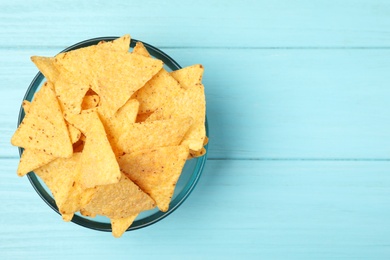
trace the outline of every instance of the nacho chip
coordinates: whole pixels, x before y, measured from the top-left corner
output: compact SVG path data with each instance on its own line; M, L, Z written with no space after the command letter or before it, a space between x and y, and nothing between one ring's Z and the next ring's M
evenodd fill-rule
M205 102L204 89L203 85L195 85L170 99L166 100L161 106L161 108L155 111L152 115L148 117L146 121L149 122L154 120L158 120L170 118L175 118L184 117L188 116L194 118L194 123L186 134L184 138L182 143L188 145L190 149L194 151L198 151L202 149L205 136Z
M140 102L139 113L145 113L152 112L161 107L162 104L168 99L180 94L182 90L179 83L164 69L162 69L139 90L134 94L134 98L135 98Z
M92 113L88 114L87 128L85 133L86 139L80 162L80 170L82 174L81 179L82 186L86 188L91 188L100 185L110 184L118 182L121 176L118 164L109 142L106 136L106 133L97 113L96 111Z
M85 209L84 208L80 209L81 216L82 215L88 217L94 218L95 216L96 218L96 214L94 214L90 212L89 212Z
M166 212L168 209L177 182L179 178L188 155L188 148L182 144L181 146L175 146L158 148L131 153L121 156L118 160L121 170L145 192L155 200L158 207L161 211Z
M179 70L173 71L170 74L173 78L177 80L183 88L187 89L190 88L195 85L199 85L202 84L202 80L204 69L202 65L198 64L183 68Z
M98 87L94 90L100 97L100 106L106 110L108 115L112 115L130 99L130 97L148 81L162 68L163 64L160 60L149 58L136 54L128 53L123 54L118 52L114 52L106 53L101 51L96 59L94 70L97 72L98 78ZM114 77L111 75L118 75L122 75L119 77Z
M86 211L92 214L103 215L113 219L130 217L142 211L151 209L155 207L155 202L127 177L122 173L119 182L114 184L104 185L97 186L92 199L85 207Z
M133 50L133 53L147 57L151 57L151 56L142 42L137 42Z
M54 82L57 80L59 76L59 72L55 63L55 58L51 57L32 56L31 59L32 61L49 82Z
M73 151L67 127L62 115L62 113L51 84L46 82L38 92L30 106L29 111L24 118L21 124L12 137L11 143L16 146L22 147L26 149L36 149L44 152L56 157L70 157Z
M207 152L205 148L203 147L201 150L197 151L190 150L189 153L188 159L197 158L195 157L200 157L206 154L206 152Z
M60 212L62 212L62 207L69 197L73 186L79 172L76 170L80 159L81 155L80 153L75 153L72 157L68 158L59 158L39 168L34 171L44 182L53 194L56 204Z
M23 176L32 171L42 166L43 166L56 159L57 158L44 152L39 150L31 149L24 149L24 150L20 159L20 160L17 171L18 176Z
M135 122L137 115L139 106L139 102L135 99L130 99L127 103L116 112L113 116L107 117L104 111L98 109L99 114L105 128L110 144L111 144L115 154L119 154L118 153L116 145L122 132L129 128L129 125Z
M193 122L192 118L184 118L161 120L151 122L135 123L131 124L128 128L123 131L118 140L116 146L121 153L129 153L141 150L167 146L172 146L180 144L180 143Z
M79 139L81 135L81 132L76 128L71 125L67 122L66 123L69 133L72 144L76 143ZM28 113L31 103L29 101L25 100L22 102L22 106L24 109L25 113Z
M62 214L62 216L63 220L67 222L71 221L74 215L74 213L71 213L67 214Z
M99 103L100 97L96 94L92 95L86 95L83 99L81 106L82 111L83 110L86 110L97 107Z
M129 228L134 221L138 214L135 214L125 218L121 218L111 219L111 223L112 231L113 236L117 238L121 237L125 231Z
M79 114L74 114L64 113L64 117L68 123L78 129L85 135L86 131L87 133L88 125L89 121L92 115L91 114L96 112L97 110L97 108L91 108L93 109L84 110Z
M140 123L146 121L146 119L154 112L150 112L148 113L142 113L137 115L136 119L136 123Z

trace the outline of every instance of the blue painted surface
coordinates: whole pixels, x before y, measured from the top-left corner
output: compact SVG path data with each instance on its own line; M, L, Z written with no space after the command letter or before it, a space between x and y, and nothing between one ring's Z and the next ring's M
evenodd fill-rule
M122 259L177 259L243 259L390 259L390 139L390 3L386 1L234 1L165 1L118 1L87 3L75 1L58 2L39 0L32 5L22 1L0 1L0 137L0 259L97 259L117 258ZM33 55L53 55L68 46L86 39L101 36L122 35L126 33L162 49L184 66L201 62L205 67L204 82L206 89L210 134L209 158L200 182L188 200L174 213L156 225L127 234L115 240L110 234L89 230L71 223L65 223L38 197L26 178L16 177L18 151L8 143L14 131L22 98L37 70L28 58Z

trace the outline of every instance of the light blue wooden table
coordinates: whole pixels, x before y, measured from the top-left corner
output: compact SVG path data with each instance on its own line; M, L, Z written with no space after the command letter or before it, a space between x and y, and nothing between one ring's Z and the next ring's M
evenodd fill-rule
M1 128L0 173L0 259L93 259L170 259L390 259L390 2L378 0L354 1L216 1L210 0L188 1L103 1L87 4L80 1L25 1L0 1L0 114ZM71 223L66 223L39 198L26 178L17 177L18 150L10 145L9 140L16 127L18 113L23 96L37 70L29 58L33 55L54 55L66 47L82 40L102 36L119 36L127 33L160 48L173 57L183 66L200 63L205 67L204 83L206 90L210 137L208 160L201 179L188 200L169 217L152 226L125 234L121 239L114 239L110 233L93 231Z

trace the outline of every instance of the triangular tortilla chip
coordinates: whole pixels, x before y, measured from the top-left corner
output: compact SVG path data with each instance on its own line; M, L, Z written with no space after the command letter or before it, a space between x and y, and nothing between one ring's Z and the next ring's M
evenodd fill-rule
M119 157L118 161L122 171L144 191L152 197L156 202L159 209L164 212L168 210L172 195L173 195L176 184L181 174L184 165L188 156L188 147L182 145L180 146L175 146L158 148L136 152Z
M125 231L129 228L134 221L138 214L135 214L125 218L121 218L111 219L112 235L117 238L121 237Z
M62 214L62 207L68 199L72 192L76 180L79 173L77 170L77 168L81 155L80 153L75 153L72 157L68 158L59 158L55 160L50 163L39 168L34 171L45 183L53 194L56 204Z
M37 67L49 82L54 82L57 80L59 76L59 72L56 66L54 57L48 57L32 56L31 59L32 61Z
M44 152L39 150L31 149L24 149L24 150L21 157L17 171L18 176L23 176L32 171L42 166L43 166L56 159L57 158Z
M127 129L130 124L135 123L138 111L139 106L139 102L135 99L131 99L126 102L126 104L122 107L112 116L107 116L104 111L99 106L98 112L105 128L109 141L113 148L114 153L118 153L116 145L118 142L120 135Z
M89 114L86 134L85 132L86 139L80 163L80 170L82 174L81 179L82 186L86 188L91 188L100 185L110 184L118 182L121 175L119 167L105 132L104 127L99 118L97 111Z
M127 129L124 130L120 136L116 145L119 152L126 153L130 153L136 151L160 147L179 145L188 130L194 121L189 117L187 118L182 118L162 120L147 122L130 124Z
M152 112L159 108L166 100L171 98L179 94L182 89L180 85L165 69L161 69L159 72L140 89L134 94L134 98L136 98L140 103L139 113L145 113Z
M19 127L14 134L11 140L12 144L20 147L39 150L56 157L69 157L72 155L73 151L72 145L64 118L63 118L61 109L54 92L50 83L46 82L36 94L29 108L29 113L27 113Z
M101 185L96 187L92 200L85 206L85 210L92 214L103 215L113 219L130 217L141 212L142 211L151 209L155 207L155 202L135 184L127 177L123 173L118 183L106 185Z
M64 117L68 123L78 129L85 135L85 134L87 131L88 126L91 115L91 113L93 113L97 111L97 108L91 108L93 109L84 110L79 114L74 114L64 113Z
M112 115L130 99L130 97L148 81L162 68L163 64L160 60L149 58L139 55L130 53L110 52L99 51L95 61L93 70L97 72L98 78L98 88L93 90L100 96L100 106L104 108L109 115ZM119 77L114 75L120 75Z
M173 71L169 74L178 81L182 87L186 89L190 88L195 85L199 85L202 84L202 80L204 69L202 65L198 64L186 67L179 70Z
M151 56L142 42L137 42L133 50L133 53L141 55L147 57L151 57Z
M189 130L184 138L182 143L188 145L190 149L194 151L198 151L202 149L205 136L205 122L206 104L203 85L195 85L177 95L165 101L158 110L155 111L152 115L147 118L146 122L149 122L155 120L167 119L168 118L190 117L194 118L194 123Z

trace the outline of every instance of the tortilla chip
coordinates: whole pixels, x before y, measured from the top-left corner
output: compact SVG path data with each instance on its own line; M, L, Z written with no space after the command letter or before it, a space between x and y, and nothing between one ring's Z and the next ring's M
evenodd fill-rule
M201 150L197 151L190 150L189 153L189 155L187 159L191 159L193 158L200 157L206 154L206 152L207 152L205 148L203 147Z
M147 57L151 57L151 56L142 42L137 42L133 50L133 53Z
M116 146L120 153L130 153L136 151L161 147L179 145L188 130L194 121L189 116L188 118L184 118L161 120L151 122L135 123L131 124L127 129L123 131L118 140Z
M127 177L122 173L119 182L114 184L104 185L97 186L92 200L85 206L85 210L93 214L102 215L106 216L112 219L125 218L132 216L141 212L142 211L151 209L155 207L155 202Z
M131 153L121 156L118 160L121 170L145 192L155 200L158 207L161 211L165 212L168 210L171 199L173 195L176 184L181 174L183 167L188 156L188 147L183 145L179 146L175 146L158 148Z
M62 216L63 220L67 222L71 221L74 215L74 213L71 213L67 214L62 214Z
M86 139L80 162L80 170L82 174L81 179L82 186L86 188L91 188L100 185L110 184L118 182L121 176L118 164L106 135L103 124L102 124L96 111L88 114L87 128L85 133Z
M28 113L31 105L31 104L32 103L27 100L23 100L22 105L23 108L26 115Z
M83 208L81 209L80 210L81 215L88 217L94 218L95 216L96 218L96 214L91 213L86 210L86 209Z
M124 218L111 219L111 223L112 231L113 236L117 238L121 237L125 231L129 228L135 219L138 215L139 214L135 214L128 217Z
M130 99L130 97L148 81L162 68L163 64L160 60L149 58L136 54L128 53L111 52L107 53L100 51L93 68L97 72L98 78L98 85L96 89L92 89L100 96L100 105L105 111L106 109L108 115L112 115ZM119 77L114 77L111 75L118 75L122 75Z
M97 108L91 108L93 109L84 110L79 114L74 114L64 113L64 117L68 123L78 129L85 135L86 131L87 133L88 125L89 121L91 117L91 114L97 111Z
M36 149L44 152L56 157L70 157L73 151L71 142L66 124L64 120L60 106L50 83L46 82L36 94L30 106L29 111L24 118L21 124L12 137L11 143L16 146L22 147L26 149Z
M146 121L146 119L154 112L150 112L148 113L142 113L137 115L136 119L136 123L140 123Z
M56 159L56 157L48 154L42 151L33 149L24 149L18 167L17 172L18 176L23 176L32 171L47 164L52 161Z
M55 58L51 57L32 56L31 59L32 61L49 82L54 82L57 80L59 76L59 72L55 63Z
M139 106L139 102L135 99L130 99L127 103L116 112L113 116L109 117L105 116L104 111L98 109L99 114L105 128L109 141L113 148L115 154L119 153L118 152L116 147L116 143L117 143L121 134L128 129L130 124L135 123L138 111Z
M62 207L68 199L70 195L76 179L78 174L77 168L81 155L80 153L75 153L72 157L68 158L59 158L39 168L34 171L45 183L52 193L54 197L57 206L62 213Z
M81 109L84 110L85 110L97 107L99 103L100 99L98 95L96 94L92 95L86 95L83 99L81 106Z
M170 118L189 117L194 118L194 123L186 134L184 138L182 143L188 145L190 149L194 151L198 151L202 149L205 136L205 121L206 105L205 100L204 89L203 85L196 85L184 91L180 92L180 94L172 98L167 100L162 104L160 109L156 110L152 115L148 117L146 121L149 122L154 120L158 120Z
M179 70L173 71L170 74L173 78L177 80L183 88L187 89L192 87L193 86L202 84L202 80L204 69L202 65L198 64L183 68Z
M135 98L140 102L139 113L145 113L152 112L161 107L162 104L168 99L180 94L182 90L179 83L164 69L162 69L139 90L134 94L134 98Z

